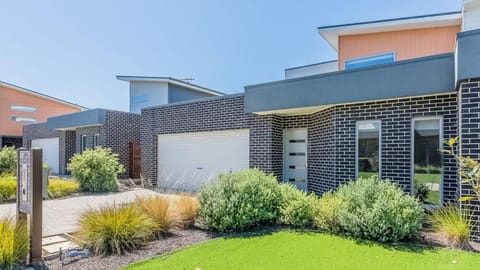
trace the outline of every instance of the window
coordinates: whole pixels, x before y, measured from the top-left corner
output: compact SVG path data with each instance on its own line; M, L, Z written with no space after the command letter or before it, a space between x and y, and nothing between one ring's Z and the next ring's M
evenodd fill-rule
M37 110L37 108L33 107L17 105L11 105L10 108L12 111L29 112L36 112Z
M435 117L430 118L419 118L413 120L412 142L413 150L412 152L413 186L412 190L417 191L421 188L429 190L425 201L426 204L437 205L441 204L442 194L441 196L442 186L442 156L440 151L442 138L441 129L441 118Z
M381 131L380 133L381 122L377 120L372 121L361 121L357 122L356 130L357 144L357 156L356 160L357 178L362 177L366 177L375 176L380 177L381 161Z
M98 134L94 134L93 141L93 145L95 149L98 145L98 142L99 134L97 133Z
M17 122L21 122L34 123L38 121L35 118L25 117L12 116L11 119L13 121Z
M87 136L85 135L81 135L81 152L85 151L87 149L86 145L87 147Z
M345 60L344 65L344 69L346 70L364 67L382 64L394 62L395 60L395 53L393 52L388 52L390 53L386 53L375 55L363 57L352 59Z

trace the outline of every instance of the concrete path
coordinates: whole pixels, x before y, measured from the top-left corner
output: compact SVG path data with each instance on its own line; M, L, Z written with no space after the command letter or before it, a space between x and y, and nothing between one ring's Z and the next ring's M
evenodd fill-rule
M135 189L124 192L107 194L82 196L70 198L44 201L43 206L43 235L45 236L64 233L68 233L77 231L76 224L80 214L84 208L100 206L107 203L118 202L120 203L132 201L138 196L146 196L155 194L159 194L155 191L144 189ZM9 204L0 204L0 217L9 215L13 216L16 214L15 203Z

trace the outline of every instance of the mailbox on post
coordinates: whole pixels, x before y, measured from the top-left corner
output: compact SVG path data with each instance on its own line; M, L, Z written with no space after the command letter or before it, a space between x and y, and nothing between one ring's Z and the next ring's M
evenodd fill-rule
M19 148L17 154L18 163L17 164L17 222L26 224L29 228L30 245L29 246L29 257L28 262L32 264L36 264L42 260L42 186L42 149L38 148L27 149L25 148Z

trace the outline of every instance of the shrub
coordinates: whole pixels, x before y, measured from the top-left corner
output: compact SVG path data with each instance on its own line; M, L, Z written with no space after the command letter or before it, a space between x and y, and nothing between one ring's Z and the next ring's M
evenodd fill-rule
M153 196L149 197L141 197L137 198L136 203L144 214L150 217L157 225L154 232L158 238L162 234L166 233L173 227L177 224L176 218L172 210L170 200L164 197L160 196Z
M16 175L17 165L17 152L14 147L2 147L0 151L0 175L8 174L15 175Z
M175 211L178 218L179 224L184 228L192 227L193 226L198 215L198 202L197 198L185 195L182 195L175 199Z
M54 179L49 179L48 186L48 197L52 199L62 197L64 197L76 192L80 190L80 186L78 182L74 180Z
M118 190L118 185L117 178L118 174L125 172L124 167L118 162L118 154L113 153L112 149L98 147L92 151L92 149L86 150L79 154L75 154L68 165L68 169L72 174L73 178L79 181L82 190L93 192L109 192Z
M8 201L13 200L16 198L16 181L15 177L11 176L5 176L0 178L0 202Z
M339 213L341 209L342 205L342 201L332 192L326 192L320 198L317 207L315 222L316 227L322 230L329 232L336 233L340 231L339 217Z
M24 262L26 258L28 251L29 239L27 229L25 225L16 224L12 218L2 218L0 221L0 269L15 269L19 268Z
M452 247L456 248L469 249L470 225L470 220L467 216L465 212L463 214L455 205L449 205L437 210L434 210L430 216L428 216L428 220L431 224L433 229L437 232L444 234L448 239Z
M427 200L429 193L429 187L425 184L416 184L414 190L414 197L418 199L421 203L423 203Z
M307 228L312 226L316 215L316 211L317 197L313 194L309 195L293 186L289 184L280 184L281 193L280 214L279 220L282 224L289 225L300 228Z
M421 226L424 215L421 204L413 197L404 193L401 189L391 182L379 180L373 177L371 178L362 178L342 186L338 190L336 195L343 202L339 212L339 223L343 231L349 235L356 237L381 241L382 242L397 241L417 233Z
M149 240L157 229L157 226L153 220L142 212L135 204L117 204L113 203L99 208L91 208L84 211L81 215L79 219L80 234L90 248L97 254L123 254L125 251L139 248Z
M280 202L280 189L276 179L272 174L268 175L257 169L251 169L233 173L220 174L217 182L207 184L202 186L199 201L199 215L204 222L213 229L224 232L241 231L254 226L275 221L278 217L278 206Z

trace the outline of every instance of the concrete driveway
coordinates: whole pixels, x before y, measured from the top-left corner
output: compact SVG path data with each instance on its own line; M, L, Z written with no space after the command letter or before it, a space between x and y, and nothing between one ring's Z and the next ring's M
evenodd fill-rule
M120 203L133 201L138 196L145 196L159 194L155 191L144 189L134 189L126 192L82 196L70 198L44 201L43 206L43 235L46 236L57 234L74 232L77 231L76 224L80 214L84 208L100 206L109 203L116 202ZM0 204L0 217L9 215L13 216L16 214L15 204Z

